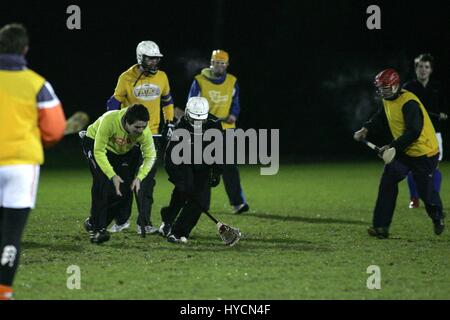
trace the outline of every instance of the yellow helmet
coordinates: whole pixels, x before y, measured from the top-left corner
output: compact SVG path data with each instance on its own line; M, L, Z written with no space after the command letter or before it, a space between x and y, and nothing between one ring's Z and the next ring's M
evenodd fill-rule
M214 61L219 61L228 62L229 60L229 56L227 52L223 50L217 49L219 50L214 50L212 53L211 60Z

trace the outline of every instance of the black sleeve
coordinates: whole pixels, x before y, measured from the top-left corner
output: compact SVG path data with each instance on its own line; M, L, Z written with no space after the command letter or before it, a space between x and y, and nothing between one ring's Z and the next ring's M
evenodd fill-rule
M222 121L218 118L215 116L211 114L208 115L208 120L206 125L206 129L211 129L209 128L218 129L222 131L223 131L223 129L221 123Z
M396 139L390 145L395 148L398 152L402 152L408 147L416 140L418 139L422 130L424 122L423 119L423 115L419 105L416 101L410 100L403 106L402 111L404 119L405 125L405 129L402 135Z
M443 87L442 87L438 89L438 99L439 111L449 115L450 109L450 107L448 103L449 102L447 98L447 90L442 90Z
M368 129L370 133L370 131L381 131L381 129L386 123L386 118L385 113L383 108L382 107L377 110L377 111L370 119L363 124L363 127Z

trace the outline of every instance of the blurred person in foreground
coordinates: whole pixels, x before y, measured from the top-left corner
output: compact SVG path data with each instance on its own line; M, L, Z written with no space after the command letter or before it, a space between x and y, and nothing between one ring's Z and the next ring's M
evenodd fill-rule
M28 68L25 58L29 48L29 39L27 30L23 25L14 23L6 25L0 29L0 143L1 147L0 160L0 300L12 299L13 292L12 285L19 263L21 238L31 210L35 207L40 168L44 161L43 148L49 147L57 143L64 135L66 121L62 106L51 85L44 78Z

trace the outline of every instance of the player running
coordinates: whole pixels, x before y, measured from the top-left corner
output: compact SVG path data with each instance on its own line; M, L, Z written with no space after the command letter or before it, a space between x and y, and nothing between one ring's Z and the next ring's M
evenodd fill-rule
M369 235L381 238L388 238L389 230L394 212L398 193L398 183L404 179L411 170L417 184L419 196L424 201L426 210L433 223L435 235L440 235L444 230L444 220L443 207L439 193L433 186L433 175L438 163L439 154L438 143L433 125L425 108L417 97L412 93L400 88L400 77L394 69L385 69L375 77L375 85L383 103L383 108L370 120L364 124L363 128L354 133L354 139L358 141L365 139L368 133L372 131L385 117L389 126L390 131L394 139L390 144L382 147L380 153L390 148L395 148L397 156L392 162L386 165L380 182L378 195L373 216L373 225L368 229Z

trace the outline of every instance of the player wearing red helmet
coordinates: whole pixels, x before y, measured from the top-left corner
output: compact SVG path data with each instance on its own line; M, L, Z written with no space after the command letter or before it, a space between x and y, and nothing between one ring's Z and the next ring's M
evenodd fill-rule
M394 97L398 92L400 85L400 78L397 72L393 69L386 69L379 73L375 78L374 84L377 88L377 92L382 98L386 99L390 99Z
M400 88L400 76L394 69L386 69L376 75L374 83L378 93L382 99L383 107L354 134L354 139L359 141L366 138L368 134L386 120L394 140L389 144L382 147L380 151L381 153L390 148L395 148L398 156L390 163L386 165L380 182L379 191L373 216L373 225L368 229L369 235L381 238L387 238L395 207L398 190L398 184L411 171L417 184L420 198L424 201L426 210L433 222L435 235L440 235L444 229L443 207L439 193L433 186L433 174L437 165L439 156L438 144L433 125L427 112L420 100L413 93Z

